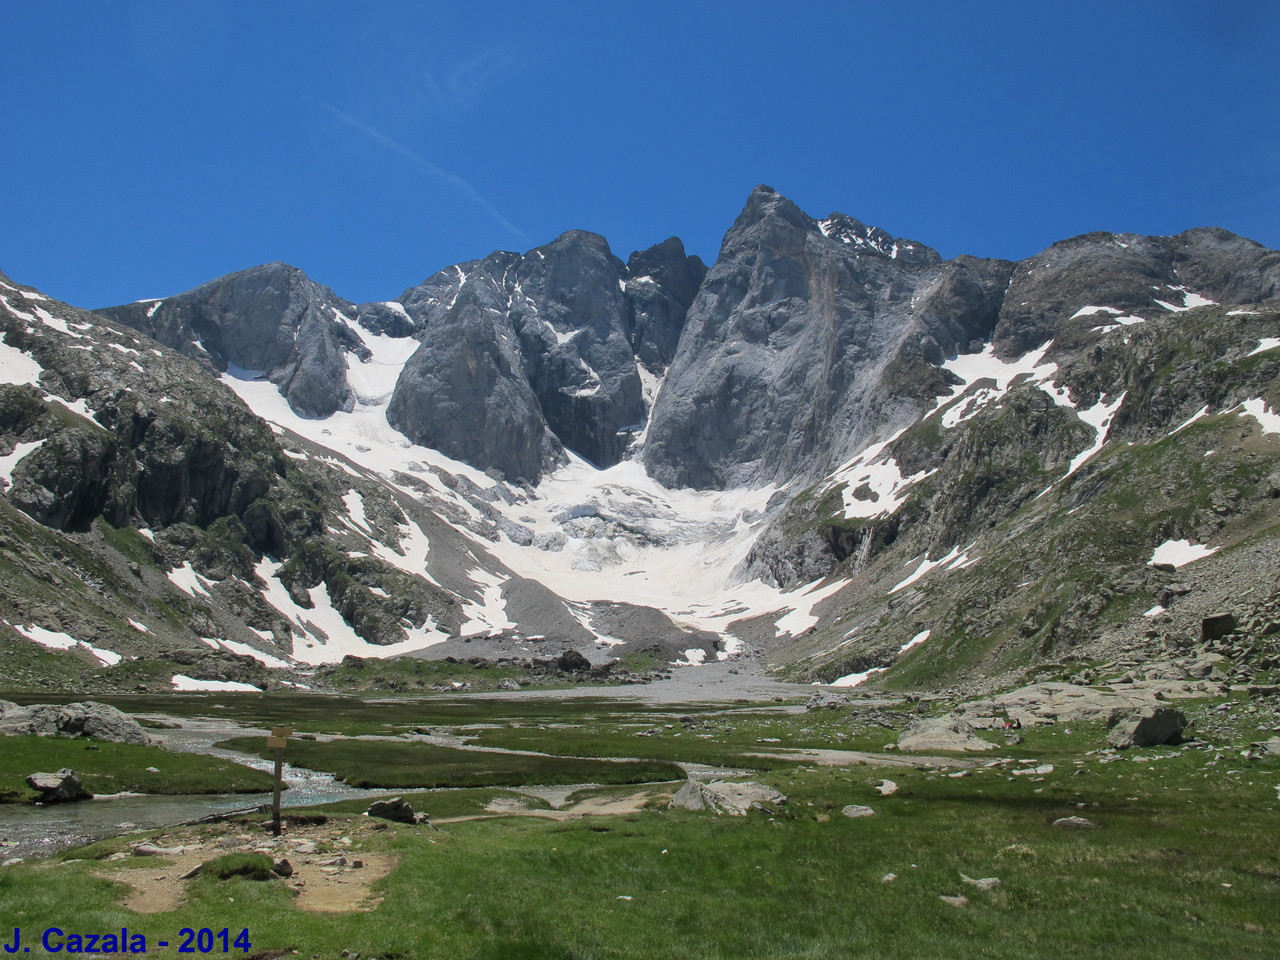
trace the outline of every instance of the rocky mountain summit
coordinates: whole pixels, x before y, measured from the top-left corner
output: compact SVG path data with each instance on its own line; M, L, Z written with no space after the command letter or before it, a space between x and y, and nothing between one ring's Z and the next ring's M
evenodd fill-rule
M1066 240L1023 262L954 257L837 213L819 221L765 186L753 190L709 271L676 237L620 261L603 237L576 230L525 253L501 252L439 271L393 300L355 305L282 263L245 270L177 296L86 313L5 279L1 282L0 548L15 572L0 592L0 629L12 631L10 683L55 672L74 657L80 679L109 686L194 683L244 689L313 679L314 668L354 657L422 656L471 663L556 664L572 649L573 676L607 676L610 664L696 670L704 661L749 658L794 679L936 689L1086 673L1143 656L1189 680L1200 666L1185 641L1207 616L1232 614L1248 626L1219 669L1226 678L1265 682L1276 668L1266 627L1248 612L1275 599L1280 521L1280 254L1220 229L1195 229L1171 238L1098 233Z

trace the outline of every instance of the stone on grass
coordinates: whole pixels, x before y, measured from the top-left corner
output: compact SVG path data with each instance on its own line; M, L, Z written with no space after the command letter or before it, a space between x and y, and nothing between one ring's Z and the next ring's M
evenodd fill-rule
M1107 735L1108 744L1117 749L1126 749L1130 747L1145 747L1180 743L1187 724L1186 715L1174 708L1165 706L1147 707L1115 720Z
M40 802L48 804L79 801L93 798L93 794L84 788L83 784L70 768L63 768L55 773L36 772L25 777L26 782L31 788L41 792Z
M272 869L273 873L283 878L287 878L292 876L294 872L293 866L288 859L282 858L274 861Z
M366 811L369 816L407 824L413 824L417 822L415 814L411 806L399 796L387 799L374 801Z
M1059 829L1082 830L1087 830L1096 829L1097 824L1085 818L1073 816L1053 820L1052 826Z
M875 789L883 796L889 796L897 792L898 786L893 780L881 780Z
M806 704L806 710L811 711L819 709L838 709L847 705L850 701L846 695L822 691L813 694Z
M132 856L139 857L144 857L157 856L161 857L180 856L185 852L185 848L181 846L169 848L163 847L148 843L142 843L133 847L132 852Z
M706 781L688 780L669 802L669 808L692 810L708 809L718 814L744 815L751 809L769 810L769 807L786 803L786 796L771 787L756 782Z
M963 907L969 902L967 897L960 895L954 896L940 895L939 899L946 903L956 907Z
M876 812L871 807L863 805L851 804L842 808L841 812L844 817L853 819L874 816Z
M973 886L980 890L987 892L991 891L997 888L1001 885L1001 881L995 877L974 879L967 876L962 873L960 875L963 882Z

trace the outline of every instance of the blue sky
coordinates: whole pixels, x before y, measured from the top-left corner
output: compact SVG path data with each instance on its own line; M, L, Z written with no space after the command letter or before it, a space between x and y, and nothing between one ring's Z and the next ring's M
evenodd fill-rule
M674 235L710 263L754 184L768 183L817 217L838 210L953 255L1027 257L1056 240L1097 229L1156 234L1215 224L1280 248L1280 4L1268 2L1162 2L509 3L73 0L34 2L0 2L5 149L0 156L0 270L86 308L178 293L217 276L263 262L284 259L352 301L392 298L444 266L502 249L526 250L574 227L602 233L620 257Z

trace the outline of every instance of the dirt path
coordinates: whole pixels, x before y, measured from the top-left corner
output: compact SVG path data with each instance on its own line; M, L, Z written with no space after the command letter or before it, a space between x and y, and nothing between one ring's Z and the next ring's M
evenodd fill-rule
M265 834L242 833L243 825L172 829L147 842L163 851L142 865L142 858L128 853L118 854L103 863L99 876L129 885L130 890L121 905L138 913L161 913L175 909L185 901L189 884L201 882L198 878L182 879L193 869L229 853L256 852L290 863L292 874L278 879L294 892L297 908L312 912L347 912L373 909L379 901L370 893L373 883L392 872L397 862L392 856L363 850L370 833L379 829L378 821L331 822L321 825L290 828L278 839Z

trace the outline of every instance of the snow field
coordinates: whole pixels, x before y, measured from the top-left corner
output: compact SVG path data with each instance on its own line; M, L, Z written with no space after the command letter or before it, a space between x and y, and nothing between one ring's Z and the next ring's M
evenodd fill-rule
M11 625L19 633L33 642L50 649L68 650L77 647L81 647L87 650L104 666L112 666L122 661L123 657L118 653L102 648L98 648L64 633L52 631L35 625ZM0 620L4 625L10 625L7 621Z
M1214 553L1220 548L1194 544L1187 540L1167 540L1156 548L1147 564L1167 563L1177 567L1181 567Z

